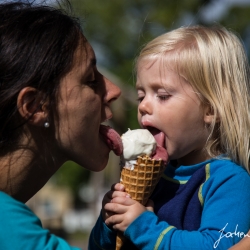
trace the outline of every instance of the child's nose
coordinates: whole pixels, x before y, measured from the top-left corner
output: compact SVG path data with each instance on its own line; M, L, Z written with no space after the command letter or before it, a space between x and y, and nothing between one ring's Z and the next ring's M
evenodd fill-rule
M139 111L141 115L148 114L152 114L152 104L150 100L149 101L146 97L139 103L138 110Z

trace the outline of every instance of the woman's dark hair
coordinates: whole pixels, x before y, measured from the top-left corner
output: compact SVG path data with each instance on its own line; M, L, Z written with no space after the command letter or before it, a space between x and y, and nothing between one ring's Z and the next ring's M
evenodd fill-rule
M21 89L27 86L31 86L39 90L47 99L51 108L55 106L57 88L61 79L70 71L73 65L73 56L81 40L84 44L86 40L83 35L78 19L70 16L61 10L47 6L35 5L31 3L15 2L10 3L0 4L0 122L0 151L4 148L12 145L18 141L22 132L20 128L22 125L18 112L17 103L17 97Z

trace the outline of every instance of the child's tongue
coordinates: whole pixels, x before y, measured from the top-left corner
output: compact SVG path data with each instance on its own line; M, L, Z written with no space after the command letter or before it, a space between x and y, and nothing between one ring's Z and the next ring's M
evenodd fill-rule
M152 155L153 159L161 159L166 162L168 161L168 156L167 151L165 147L165 134L163 132L159 130L154 128L150 128L150 131L154 137L157 143L157 146L155 154L153 156Z
M111 150L113 150L115 154L119 156L122 154L123 150L123 146L122 141L120 136L115 130L108 126L102 125L101 125L99 130L104 140L110 149Z

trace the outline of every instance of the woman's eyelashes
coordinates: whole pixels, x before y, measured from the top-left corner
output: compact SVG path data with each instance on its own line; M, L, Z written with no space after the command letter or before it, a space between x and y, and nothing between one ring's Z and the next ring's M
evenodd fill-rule
M88 81L87 80L87 85L91 87L97 87L97 86L99 83L100 82L96 79Z
M101 81L101 74L99 73L96 73L92 74L89 78L88 77L86 82L85 80L85 84L92 88L96 88L100 85Z

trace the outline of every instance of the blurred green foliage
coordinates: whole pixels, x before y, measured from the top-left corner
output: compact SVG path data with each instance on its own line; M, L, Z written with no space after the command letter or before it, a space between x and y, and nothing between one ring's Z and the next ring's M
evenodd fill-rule
M51 179L51 181L55 183L55 185L62 186L69 186L74 197L74 202L77 206L80 202L78 192L81 187L82 183L87 183L89 179L90 173L90 172L76 163L71 161L67 161L57 172Z
M179 26L179 22L188 12L195 17L201 6L201 1L195 0L190 0L178 1L169 0L165 1L135 0L137 1L128 0L124 1L116 0L102 1L98 0L94 1L90 0L72 0L72 4L75 10L77 16L81 16L84 19L83 24L85 34L97 53L101 52L100 63L116 74L129 84L133 83L132 71L133 67L133 62L141 46L154 37L168 30Z

